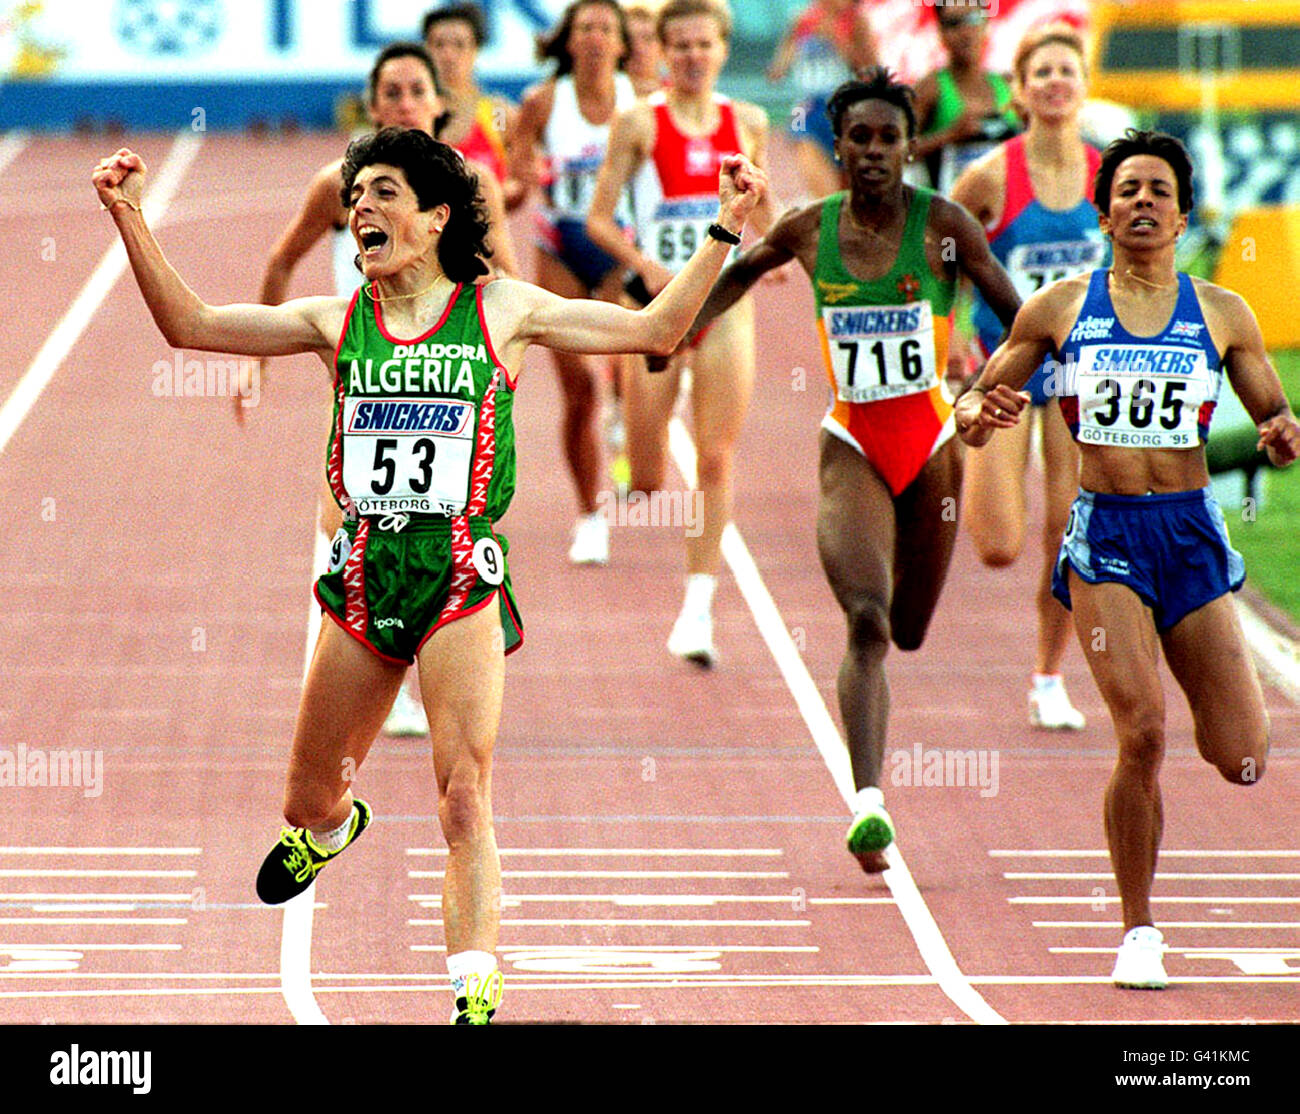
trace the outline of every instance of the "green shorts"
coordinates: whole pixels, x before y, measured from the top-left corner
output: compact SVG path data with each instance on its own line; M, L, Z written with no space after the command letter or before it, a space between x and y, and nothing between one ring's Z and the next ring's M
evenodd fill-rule
M507 539L495 534L488 518L449 517L414 517L399 531L381 528L378 520L367 518L343 526L333 540L328 571L316 581L315 595L325 613L379 657L401 664L411 664L425 642L441 626L474 613L495 601L500 615L504 651L507 655L522 644L523 634L506 561Z

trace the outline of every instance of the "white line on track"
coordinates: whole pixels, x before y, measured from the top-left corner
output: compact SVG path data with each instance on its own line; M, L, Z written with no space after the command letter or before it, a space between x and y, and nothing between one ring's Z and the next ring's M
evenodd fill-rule
M0 172L4 171L24 149L30 138L29 133L22 131L11 131L3 136L0 140Z
M804 920L789 920L785 921L769 920L709 919L694 920L682 919L612 919L608 918L574 919L531 919L501 919L500 926L573 926L596 927L743 927L766 928L795 928L808 927L811 922ZM407 924L414 927L439 927L445 925L442 919L408 919Z
M310 969L315 887L314 881L305 891L283 905L282 933L280 959L281 991L292 1016L298 1024L325 1025L329 1023L314 996ZM310 666L321 624L321 615L314 597L309 603L308 626L303 669L304 680ZM330 540L314 529L313 573L326 567L328 563Z
M1245 896L1234 895L1230 896L1200 896L1190 897L1168 896L1155 896L1149 899L1154 903L1229 905L1300 904L1300 897ZM1119 904L1121 899L1117 896L1062 896L1058 897L1008 897L1009 903L1017 904L1064 905Z
M680 848L642 849L598 848L503 848L498 851L502 857L523 856L623 857L649 857L688 856L711 857L742 857L746 856L781 857L784 853L782 849L700 849ZM411 856L446 856L447 848L409 848L406 853Z
M179 878L195 877L198 872L191 870L136 870L116 869L102 870L80 869L37 869L0 869L0 878L105 878L109 877L126 878L147 878L156 877Z
M1 846L0 855L64 855L87 856L101 855L172 856L198 856L201 852L201 848L173 847L81 847L59 846Z
M115 234L113 241L67 311L51 332L11 394L0 408L0 453L4 450L107 297L128 264L126 252ZM145 207L151 223L156 224L162 219L202 142L199 134L188 131L178 133L145 198Z
M722 555L730 567L761 634L767 644L844 802L851 805L855 792L847 748L738 530L729 522L721 540ZM915 883L896 843L886 852L890 867L882 876L897 902L900 911L928 969L933 973L945 995L971 1019L983 1024L1007 1024L1006 1020L983 999L959 968ZM683 423L675 417L669 425L669 442L678 469L693 489L696 477L696 450Z
M1249 850L1215 849L1200 850L1184 849L1163 849L1159 850L1162 858L1300 858L1300 850L1291 849L1281 850ZM990 857L1036 857L1091 858L1108 859L1108 850L1053 849L1049 850L990 850Z
M644 871L628 870L624 871L608 870L571 871L555 870L502 870L502 877L518 878L655 879L784 879L789 877L788 872L778 871L769 872L763 871ZM445 871L409 871L408 878L443 878Z
M1267 922L1161 921L1161 928L1222 929L1288 930L1300 929L1300 922ZM1098 928L1113 930L1123 928L1123 922L1078 921L1034 921L1032 926L1044 928L1074 928L1085 929Z
M1155 880L1172 881L1290 881L1300 880L1300 874L1263 872L1257 873L1231 872L1206 872L1200 873L1178 872L1156 872ZM1112 872L1004 872L1004 878L1011 880L1113 880L1114 876Z

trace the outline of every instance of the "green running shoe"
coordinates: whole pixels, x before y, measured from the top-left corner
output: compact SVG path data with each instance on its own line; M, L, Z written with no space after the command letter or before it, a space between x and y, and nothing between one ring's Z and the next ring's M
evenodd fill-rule
M846 835L846 840L849 851L856 855L884 851L894 840L894 828L891 819L882 804L873 804L866 807L855 815Z
M503 997L504 980L498 969L484 979L472 974L467 981L463 995L457 998L451 1019L453 1025L489 1025Z
M314 842L306 828L284 828L278 841L264 860L256 880L256 892L262 902L273 905L284 903L307 889L323 866L352 844L371 822L372 811L368 803L355 798L352 825L345 845L337 851L331 852L320 849Z

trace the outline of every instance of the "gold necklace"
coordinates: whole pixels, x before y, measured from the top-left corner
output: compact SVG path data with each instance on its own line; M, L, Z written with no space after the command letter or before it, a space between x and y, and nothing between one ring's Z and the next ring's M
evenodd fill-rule
M381 295L376 296L374 292L375 283L371 284L370 296L372 300L383 304L387 304L394 301L416 298L431 291L438 283L446 278L445 274L440 272L433 282L424 288L410 294L386 296Z
M1172 283L1156 283L1146 279L1141 276L1134 273L1129 267L1124 271L1125 277L1131 278L1150 288L1157 289L1165 289L1176 288L1179 284L1177 279ZM1118 278L1113 267L1109 270L1112 278Z

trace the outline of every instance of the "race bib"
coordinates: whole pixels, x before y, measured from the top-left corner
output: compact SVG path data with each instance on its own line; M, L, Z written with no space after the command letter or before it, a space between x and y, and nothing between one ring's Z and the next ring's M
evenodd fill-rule
M589 164L572 160L556 171L550 187L550 196L553 210L559 216L585 220L594 196L600 162L598 158Z
M1017 293L1023 301L1036 291L1051 283L1101 267L1106 248L1104 242L1087 240L1050 243L1017 245L1009 252L1006 267Z
M1142 345L1102 345L1084 348L1076 373L1075 391L1079 405L1079 443L1136 448L1191 449L1199 444L1198 422L1202 405L1217 398L1217 375L1210 370L1204 350Z
M661 266L674 273L681 270L706 239L708 227L717 220L718 202L715 194L706 197L675 199L661 204L649 224L642 250Z
M852 403L869 403L928 391L937 384L934 323L929 301L922 301L899 306L865 307L824 307L822 314L838 399Z
M343 423L343 483L361 516L402 512L453 515L463 513L468 495L473 449L475 405L458 399L352 397L346 398Z

